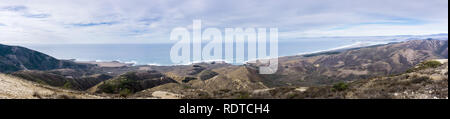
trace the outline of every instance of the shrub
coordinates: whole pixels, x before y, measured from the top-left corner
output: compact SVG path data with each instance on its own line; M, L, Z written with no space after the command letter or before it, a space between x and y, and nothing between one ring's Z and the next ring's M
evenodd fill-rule
M291 93L290 95L289 93L287 99L294 99L300 95L296 93Z
M247 92L238 92L238 99L249 99L250 98L250 94Z
M349 87L347 83L341 82L340 83L334 84L332 88L333 91L343 91L348 89Z
M197 92L198 99L208 99L212 98L207 92L199 91L201 92Z
M31 96L38 98L38 99L42 99L42 96L37 92L33 92L33 95Z
M207 80L214 77L214 76L218 75L218 73L210 70L206 70L202 72L201 72L200 76L199 76L201 80Z
M302 55L305 57L311 57L323 55L332 55L341 53L339 52L323 52L321 53L317 53Z
M429 78L424 76L420 77L413 77L413 80L412 78L411 83L417 84L420 83L429 81Z
M130 95L131 93L132 95L132 91L130 89L124 88L126 89L122 89L119 93L121 97L126 97Z
M58 95L54 98L59 99L73 99L76 97L72 97L64 94L62 95Z
M431 61L426 61L419 64L418 66L407 70L406 72L409 73L416 71L425 69L430 68L436 68L442 65L444 65L438 61L433 61L433 60Z
M187 83L193 80L196 80L198 78L190 77L185 77L182 81L183 83Z
M68 82L66 82L63 86L63 88L68 89L72 89L73 87L72 83Z
M439 61L427 61L422 64L422 65L427 68L436 68L442 65Z
M134 93L135 90L133 89L137 88L138 84L137 82L133 80L123 79L118 79L120 80L115 80L107 82L103 84L98 87L102 93L103 92L113 94L121 93L124 89L127 89L129 92Z
M192 87L188 85L183 85L183 89L192 89Z
M229 89L221 89L218 91L223 92L227 93L232 91Z
M415 68L411 68L407 70L406 69L406 73L411 73L415 71Z
M115 89L116 89L115 86L112 85L108 83L104 83L106 84L103 84L98 87L101 92L108 93L114 93Z

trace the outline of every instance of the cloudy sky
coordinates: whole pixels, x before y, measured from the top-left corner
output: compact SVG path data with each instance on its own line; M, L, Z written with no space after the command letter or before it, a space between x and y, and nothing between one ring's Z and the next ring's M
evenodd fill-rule
M304 37L353 36L414 35L448 33L448 0L0 0L0 43L14 44L19 43L39 43L43 44L50 43L62 44L67 43L161 43L168 42L170 31L176 27L191 27L193 19L199 19L203 21L203 27L227 28L242 27L277 27L280 32L280 40L294 40Z

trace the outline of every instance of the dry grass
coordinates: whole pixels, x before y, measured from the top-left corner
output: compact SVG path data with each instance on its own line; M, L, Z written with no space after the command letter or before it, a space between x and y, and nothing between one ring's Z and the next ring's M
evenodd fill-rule
M73 98L80 99L93 99L104 98L106 97L102 97L83 93L83 92L74 91L70 90L66 90L53 87L35 83L30 81L28 81L15 77L9 75L1 74L0 75L0 99L75 99Z

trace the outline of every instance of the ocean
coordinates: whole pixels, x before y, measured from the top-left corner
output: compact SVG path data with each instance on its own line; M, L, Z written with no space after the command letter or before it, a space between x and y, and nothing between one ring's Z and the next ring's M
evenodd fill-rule
M160 66L169 65L175 65L170 59L170 53L171 47L175 44L171 43L164 44L71 44L33 45L25 45L25 47L44 53L59 59L74 59L78 61L117 61L127 63L133 63L136 65L156 65ZM367 46L394 42L398 42L398 40L366 40L332 39L315 39L311 40L289 41L280 41L278 44L278 56L288 56L318 52L332 50ZM231 63L236 65L244 63L243 62L239 62L237 63ZM227 60L225 59L216 59L219 60ZM192 62L198 62L197 60Z

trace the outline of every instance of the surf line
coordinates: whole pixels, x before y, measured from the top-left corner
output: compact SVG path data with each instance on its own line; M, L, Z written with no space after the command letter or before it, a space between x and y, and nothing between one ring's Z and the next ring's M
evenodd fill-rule
M211 115L214 108L214 106L199 106L189 105L189 103L186 103L186 106L180 106L180 108L179 113L182 114L207 114L207 116L210 116Z

